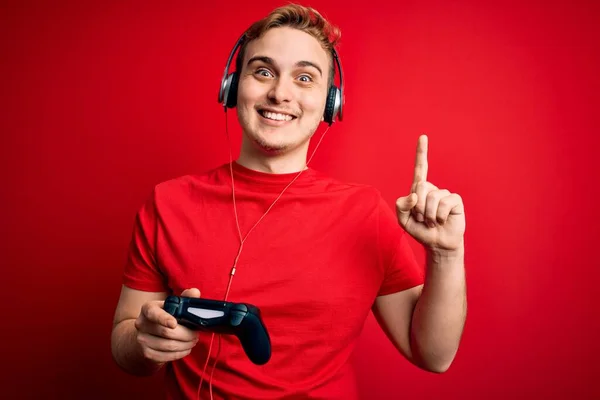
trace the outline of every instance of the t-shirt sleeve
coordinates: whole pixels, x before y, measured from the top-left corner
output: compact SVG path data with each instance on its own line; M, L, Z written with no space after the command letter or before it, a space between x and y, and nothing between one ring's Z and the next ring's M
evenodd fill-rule
M424 270L423 266L419 264L409 242L409 236L399 223L396 214L380 195L379 200L379 224L378 228L380 256L380 260L384 276L382 284L377 295L385 295L397 292L417 286L424 283Z
M159 223L159 214L157 210L156 197L156 192L155 190L137 212L134 224L133 231L127 254L123 277L123 284L128 287L138 290L157 292L167 292L167 288L166 279L159 267L156 247Z

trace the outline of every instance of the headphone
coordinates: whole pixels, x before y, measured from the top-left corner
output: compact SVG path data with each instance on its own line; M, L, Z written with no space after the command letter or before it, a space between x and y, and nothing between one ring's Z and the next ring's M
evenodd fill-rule
M232 108L236 106L237 100L239 77L239 71L229 73L229 69L235 53L244 41L245 35L244 33L236 43L229 56L224 72L219 93L218 100L225 108ZM343 92L343 74L341 64L336 50L332 47L332 55L339 72L339 78L340 86L339 90L332 82L328 92L324 113L324 121L330 125L333 124L336 117L338 121L342 121L343 117L343 105L344 101Z

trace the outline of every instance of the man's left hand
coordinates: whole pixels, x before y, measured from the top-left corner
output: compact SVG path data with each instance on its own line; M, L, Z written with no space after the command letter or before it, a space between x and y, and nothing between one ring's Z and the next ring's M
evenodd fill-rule
M397 199L396 205L398 220L401 226L414 238L428 249L435 252L452 252L462 250L464 245L465 219L464 205L461 196L448 190L439 188L427 181L428 161L427 162L428 140L426 135L421 135L418 140L415 163L413 181L409 195Z

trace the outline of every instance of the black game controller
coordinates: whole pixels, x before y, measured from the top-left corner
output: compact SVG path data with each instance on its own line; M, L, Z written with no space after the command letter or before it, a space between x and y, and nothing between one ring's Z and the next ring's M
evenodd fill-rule
M262 365L269 361L271 354L271 347L270 338L260 316L260 310L254 305L243 303L235 303L208 299L173 296L168 296L164 303L164 310L175 317L180 324L194 330L203 330L218 333L235 335L239 340L247 356L254 364Z

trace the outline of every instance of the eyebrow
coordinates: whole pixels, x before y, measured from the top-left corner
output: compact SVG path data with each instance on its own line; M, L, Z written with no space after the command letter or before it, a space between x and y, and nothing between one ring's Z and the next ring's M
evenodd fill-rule
M276 65L275 64L274 60L270 57L264 56L255 56L251 58L248 61L247 65L250 65L251 63L260 61L266 64L272 65ZM304 61L298 61L295 65L298 67L312 67L318 70L322 77L322 74L323 76L322 69L315 63L310 61L306 61L302 60Z

